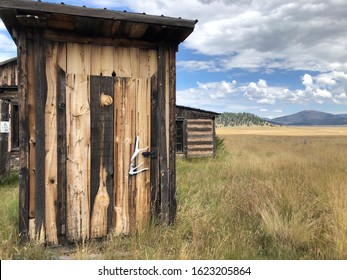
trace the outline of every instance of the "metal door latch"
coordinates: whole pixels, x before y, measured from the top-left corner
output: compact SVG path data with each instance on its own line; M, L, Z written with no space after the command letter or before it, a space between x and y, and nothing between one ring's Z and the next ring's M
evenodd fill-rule
M158 157L158 153L155 149L155 151L151 151L143 152L142 155L146 158L156 158Z
M135 149L134 153L131 158L131 160L129 174L130 175L132 176L138 174L147 170L149 170L149 168L144 168L140 170L136 170L143 164L143 162L138 165L135 168L135 162L136 158L140 152L142 152L148 150L148 147L141 149L139 149L139 136L136 136Z

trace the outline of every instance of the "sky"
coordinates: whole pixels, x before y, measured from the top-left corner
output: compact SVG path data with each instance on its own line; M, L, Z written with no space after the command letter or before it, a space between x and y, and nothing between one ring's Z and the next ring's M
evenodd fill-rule
M266 118L273 118L298 112L304 110L316 110L336 114L347 113L347 0L341 0L188 0L83 0L63 0L65 4L117 10L167 16L194 20L198 20L194 32L180 45L177 55L177 104L217 112L248 112ZM0 61L16 56L16 48L8 34L4 24L0 21ZM46 2L61 3L61 0L42 0Z

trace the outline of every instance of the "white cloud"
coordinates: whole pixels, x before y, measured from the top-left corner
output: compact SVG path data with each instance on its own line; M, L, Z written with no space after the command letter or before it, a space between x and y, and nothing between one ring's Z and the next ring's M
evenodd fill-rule
M3 61L16 56L16 46L12 39L11 39L6 35L2 32L0 30L0 61Z
M276 113L282 113L283 111L279 109L273 111Z
M268 112L270 110L263 108L259 110L261 111L259 112Z
M261 68L272 69L286 69L320 71L340 71L347 72L347 54L346 50L347 40L345 28L347 21L345 14L347 7L347 1L341 0L329 0L325 1L307 0L286 1L280 0L269 1L259 0L245 0L241 1L233 0L157 0L153 1L109 0L86 0L82 3L89 7L94 7L114 9L126 7L135 12L176 17L199 20L194 31L185 42L185 46L203 54L213 56L210 61L199 62L195 61L179 62L179 66L194 70L224 71L234 68L240 68L254 70ZM66 4L82 5L77 0L64 0ZM0 23L0 31L4 27ZM50 2L61 2L51 0Z
M194 106L199 108L204 107L211 106L212 103L215 106L219 104L224 106L226 101L232 99L231 95L237 94L237 83L235 80L231 82L226 81L205 83L198 82L196 87L185 90L177 91L177 104L189 106Z
M347 71L347 53L345 48L347 41L345 30L347 19L345 12L347 8L347 1L332 0L321 2L313 0L279 1L247 0L243 1L211 0L196 0L186 1L182 0L156 1L128 1L122 0L119 4L130 6L133 10L142 12L194 19L200 19L194 31L185 43L186 47L196 50L202 54L222 56L225 58L217 60L213 66L214 70L230 69L239 67L248 69L263 68L271 68L320 71ZM111 1L106 1L111 5Z
M302 81L303 89L290 90L289 88L274 86L269 86L265 80L260 79L257 83L251 82L247 85L237 87L244 92L244 97L250 100L255 101L260 104L276 104L278 101L290 103L307 103L311 102L319 104L328 103L343 104L347 104L347 98L346 94L347 90L347 74L342 72L333 71L320 74L313 76L306 74L303 76Z
M2 20L0 18L0 31L6 30L6 28Z
M311 86L313 83L312 76L308 74L305 74L303 77L302 81L303 80L302 84L303 82L303 85L307 86Z

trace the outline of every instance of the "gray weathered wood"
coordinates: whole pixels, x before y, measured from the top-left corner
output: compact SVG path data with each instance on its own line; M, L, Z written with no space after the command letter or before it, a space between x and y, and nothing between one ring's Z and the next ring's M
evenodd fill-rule
M159 133L158 128L158 119L157 115L158 111L158 105L159 101L158 97L158 93L157 74L154 74L151 79L151 148L150 150L156 154L151 159L150 167L151 173L151 179L150 177L151 185L151 216L154 221L159 219L161 199L160 193L159 168L159 141L158 137Z
M160 217L163 222L169 224L169 178L168 169L166 131L167 133L166 122L167 113L166 110L166 67L167 43L163 41L159 43L158 50L158 100L159 100L157 108L158 125L157 130L158 128L159 164L160 191L161 199L161 206Z
M36 62L34 67L35 77L35 89L36 111L35 117L36 131L36 153L35 158L36 166L35 170L36 178L42 178L36 181L35 188L36 194L36 198L35 205L36 203L35 220L35 238L42 240L44 237L45 205L45 182L43 178L45 178L45 165L43 164L45 161L45 108L47 89L47 85L45 69L45 57L44 42L39 30L36 30L34 36L34 58Z
M176 48L174 45L170 44L168 48L168 62L169 94L169 129L169 147L169 202L169 222L170 224L174 223L176 215L177 202L176 201L176 150L175 141L176 119L176 57Z
M113 169L114 160L113 156L114 152L114 135L113 108L114 88L113 83L114 81L112 77L98 76L91 76L90 80L91 124L91 158L92 156L91 168L94 172L91 173L91 199L92 213L91 211L92 220L91 229L92 237L100 237L105 236L111 230L113 223L113 179L114 167ZM105 105L100 103L105 95L112 97L112 103ZM105 185L107 193L102 194L102 202L99 198L104 187L99 184L101 183ZM102 178L104 171L106 171L106 178ZM105 228L100 229L102 223ZM108 202L106 206L106 195ZM93 219L93 217L98 217Z
M58 66L57 77L57 110L57 163L58 167L57 178L58 191L57 204L57 223L58 237L61 242L65 241L66 215L66 191L67 193L66 187L67 183L66 174L66 158L67 154L66 149L66 82L65 71Z
M9 158L8 145L9 145L8 141L9 137L9 133L2 132L1 134L0 132L0 157L1 155L0 162L0 175L6 175L9 171ZM1 105L0 111L1 115L0 120L2 122L9 122L9 102L6 100L2 100L0 101Z
M29 223L29 176L28 167L29 139L27 107L28 80L27 79L28 74L27 71L27 40L24 32L20 32L18 35L18 54L18 65L19 85L18 89L19 99L19 132L20 154L19 186L19 234L23 239L27 239L28 235Z

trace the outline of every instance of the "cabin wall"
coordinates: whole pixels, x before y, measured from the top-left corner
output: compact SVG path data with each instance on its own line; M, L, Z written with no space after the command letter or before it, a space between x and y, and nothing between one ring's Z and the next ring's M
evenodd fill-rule
M175 101L175 56L176 48L164 43L157 49L142 49L135 46L123 47L112 45L87 44L83 42L58 42L49 40L36 31L29 33L18 31L18 48L20 132L20 231L22 235L50 244L58 244L66 240L73 242L104 236L111 231L121 234L129 234L149 223L150 218L159 219L166 223L173 222L176 210L175 157L173 145L175 121L174 109ZM140 148L148 146L154 153L149 160L144 159L144 164L149 166L150 176L143 173L130 178L128 174L130 158L134 150L135 142L135 135L140 135ZM104 108L99 106L99 97L95 98L93 91L106 93L113 101L112 105ZM149 127L149 132L142 132L142 127Z
M9 163L10 165L10 154L8 150L9 140L8 142L9 136L9 131L5 127L1 127L0 136L0 175L6 175L8 172L10 168ZM0 98L0 122L2 126L9 123L9 112L10 102L6 100L1 100Z
M176 120L182 122L182 129L183 147L182 151L178 155L189 157L207 157L214 156L216 148L215 121L215 116L214 114L195 109L177 106L176 111Z
M0 85L4 85L11 86L18 85L18 80L17 63L15 59L14 61L0 65Z
M215 139L214 120L204 119L188 119L186 126L186 153L187 157L204 157L213 156L215 152Z
M0 157L1 155L0 170L0 175L4 175L9 173L11 171L16 171L18 168L18 155L17 136L18 127L17 123L18 121L17 117L18 115L16 110L17 108L17 93L16 89L18 84L17 62L16 59L4 62L0 65L0 107L1 121L8 122L8 132L2 132L0 144L1 148Z

